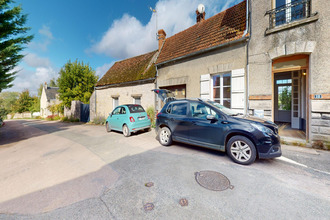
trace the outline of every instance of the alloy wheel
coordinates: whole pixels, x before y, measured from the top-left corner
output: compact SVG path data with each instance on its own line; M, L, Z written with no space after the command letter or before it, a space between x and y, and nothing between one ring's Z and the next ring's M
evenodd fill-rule
M251 147L246 143L243 141L240 140L233 142L231 146L230 147L230 152L232 155L237 161L244 162L248 161L251 158L252 154Z

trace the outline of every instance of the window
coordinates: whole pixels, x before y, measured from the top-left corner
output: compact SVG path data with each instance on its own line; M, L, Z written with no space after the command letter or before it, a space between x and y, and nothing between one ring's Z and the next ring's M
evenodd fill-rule
M292 84L291 86L292 80L290 79L282 79L280 80L276 80L276 84L278 85L278 110L291 110L291 104Z
M212 77L213 83L213 100L228 108L231 108L231 75L230 73L226 73L224 74L215 75Z
M135 101L132 103L140 105L141 103L141 97L133 97L133 101Z
M173 103L175 104L171 104L167 109L166 112L171 114L178 115L186 115L187 113L187 103Z
M130 113L136 113L145 112L145 111L141 105L128 105L128 106Z
M311 0L275 0L275 7L274 9L267 12L268 15L269 13L270 19L270 28L284 24L286 24L297 20L305 18L310 17L310 4Z
M115 109L112 113L112 115L116 115L120 114L121 110L121 108L119 107Z
M117 97L113 97L113 108L116 108L119 104L119 98Z
M214 115L217 119L219 118L216 112L209 107L202 103L196 102L191 102L190 104L190 108L192 116L192 117L197 118L207 119L207 115Z

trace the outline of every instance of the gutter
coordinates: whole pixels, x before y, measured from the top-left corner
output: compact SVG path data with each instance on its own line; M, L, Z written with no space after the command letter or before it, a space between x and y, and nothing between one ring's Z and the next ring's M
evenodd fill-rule
M190 57L204 53L210 51L224 47L241 42L245 41L246 40L250 38L243 35L242 37L236 40L225 43L212 47L202 50L191 53L183 56L179 57L166 61L162 62L163 63L156 64L156 67L164 64L179 60Z
M246 29L244 32L243 36L247 36L245 35L250 32L250 34L248 37L246 48L246 93L245 108L244 113L247 115L249 111L249 46L251 33L249 30L250 27L249 22L249 16L250 12L249 7L249 0L246 0Z

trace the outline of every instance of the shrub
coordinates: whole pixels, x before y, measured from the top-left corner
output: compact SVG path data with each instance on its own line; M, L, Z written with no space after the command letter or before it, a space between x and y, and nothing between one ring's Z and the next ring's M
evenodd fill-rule
M155 126L155 110L153 106L149 106L151 107L148 107L146 111L149 117L150 117L151 123L151 127L154 128Z
M106 120L104 117L100 116L96 117L95 117L92 123L98 125L104 125Z

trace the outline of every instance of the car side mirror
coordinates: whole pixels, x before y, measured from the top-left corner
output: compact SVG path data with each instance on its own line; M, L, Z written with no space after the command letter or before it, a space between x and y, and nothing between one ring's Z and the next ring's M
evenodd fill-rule
M109 113L109 116L112 117L112 113Z
M207 120L216 121L217 120L215 116L213 115L207 115L206 118Z

